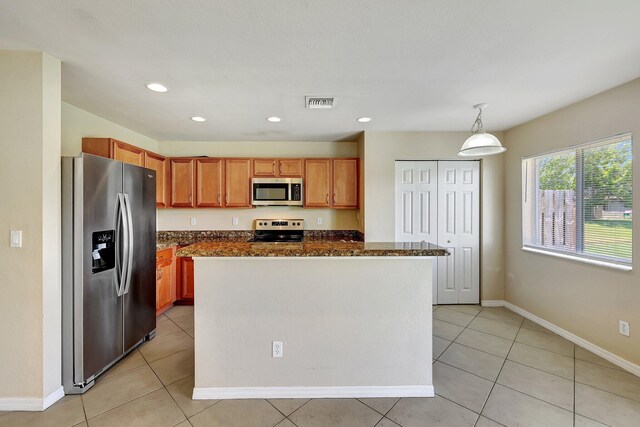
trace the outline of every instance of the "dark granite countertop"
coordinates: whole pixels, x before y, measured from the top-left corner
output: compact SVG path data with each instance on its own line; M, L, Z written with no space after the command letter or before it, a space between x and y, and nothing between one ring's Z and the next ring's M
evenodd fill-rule
M348 256L445 256L449 253L443 248L428 243L414 242L369 242L349 241L317 238L319 239L308 239L301 243L280 243L246 242L227 240L200 242L178 249L177 256L192 257L325 257Z

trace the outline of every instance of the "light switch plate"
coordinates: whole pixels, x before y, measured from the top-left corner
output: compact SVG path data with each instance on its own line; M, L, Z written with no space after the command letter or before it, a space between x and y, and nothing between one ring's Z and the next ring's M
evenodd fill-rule
M195 226L197 222L195 217L192 217L191 220L191 226Z
M12 247L16 247L17 248L22 247L22 230L11 230L10 246Z
M238 225L239 223L239 218L237 217L233 217L232 220L232 225Z

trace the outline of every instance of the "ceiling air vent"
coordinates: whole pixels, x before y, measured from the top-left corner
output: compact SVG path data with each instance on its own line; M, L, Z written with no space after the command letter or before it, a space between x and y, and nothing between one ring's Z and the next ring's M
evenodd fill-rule
M305 99L305 107L311 109L330 109L334 107L334 103L335 99L334 97L309 97L308 95Z

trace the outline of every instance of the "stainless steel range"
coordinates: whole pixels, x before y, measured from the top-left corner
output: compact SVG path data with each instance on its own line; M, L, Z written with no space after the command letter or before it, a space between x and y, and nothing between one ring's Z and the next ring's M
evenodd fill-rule
M304 219L256 219L254 237L248 241L255 242L299 242L303 241L304 227Z

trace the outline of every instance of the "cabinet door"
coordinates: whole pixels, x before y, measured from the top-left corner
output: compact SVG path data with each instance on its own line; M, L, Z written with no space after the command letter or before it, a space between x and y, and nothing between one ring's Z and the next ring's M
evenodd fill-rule
M225 159L225 207L251 207L250 189L251 163L250 159Z
M327 159L305 159L305 207L330 207L330 202L329 198L331 173L330 175L331 160Z
M280 159L278 162L278 175L282 177L303 177L303 166L304 164L303 159Z
M356 208L358 205L358 163L357 159L333 159L333 187L332 206L336 208Z
M224 163L223 159L196 159L196 207L222 207L223 174L223 167Z
M253 176L258 177L277 177L277 159L253 159Z
M156 171L156 207L168 207L169 203L168 204L167 168L168 159L150 152L144 152L145 162L145 167Z
M181 275L180 282L180 289L179 300L193 300L194 296L194 274L193 259L189 257L181 257L180 260L181 265L180 268Z
M195 180L194 159L176 159L178 158L170 160L171 174L171 207L194 207L195 203L193 196L193 190L195 186Z
M171 268L172 262L169 260L158 264L156 272L157 285L156 286L156 309L157 311L174 302L175 300L175 293L173 293L174 298L172 299L172 288L174 288L171 278Z
M113 145L112 158L123 162L139 166L144 166L144 150L139 148L122 142L117 140L113 140Z

